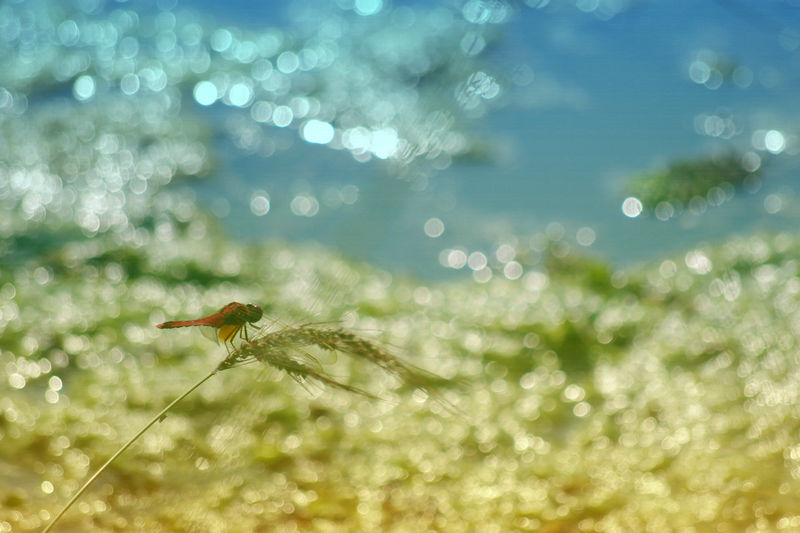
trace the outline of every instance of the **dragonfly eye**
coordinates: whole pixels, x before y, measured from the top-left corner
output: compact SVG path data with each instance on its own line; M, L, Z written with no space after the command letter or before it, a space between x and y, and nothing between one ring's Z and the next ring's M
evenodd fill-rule
M263 316L263 311L261 307L257 305L251 304L247 304L247 308L248 312L247 321L252 323L257 321Z

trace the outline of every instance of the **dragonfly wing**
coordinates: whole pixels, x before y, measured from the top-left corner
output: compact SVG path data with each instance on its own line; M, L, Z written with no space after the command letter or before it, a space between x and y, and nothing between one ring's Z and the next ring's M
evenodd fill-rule
M219 343L218 328L206 326L207 327L202 327L198 328L203 336L208 339L214 341L215 343Z

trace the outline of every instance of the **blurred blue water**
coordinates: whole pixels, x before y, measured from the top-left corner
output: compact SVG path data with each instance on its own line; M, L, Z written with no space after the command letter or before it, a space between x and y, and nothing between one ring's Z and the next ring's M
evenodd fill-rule
M591 228L597 237L588 250L620 264L659 257L701 242L717 241L735 232L796 227L797 213L793 203L796 186L800 97L800 48L795 40L800 29L800 8L787 3L687 2L636 2L607 21L565 3L545 9L519 8L501 26L500 35L480 57L503 82L503 95L481 116L472 119L468 127L490 146L488 161L456 162L430 176L424 189L394 179L381 163L359 163L343 154L298 142L289 150L266 159L233 154L227 162L227 182L202 184L201 197L218 197L221 186L230 200L229 227L242 238L276 237L291 240L315 240L394 270L410 270L425 277L441 275L440 250L454 248L491 254L504 241L524 248L524 241L556 221L570 241L581 226ZM667 221L625 218L620 209L628 177L678 158L702 156L731 149L752 150L751 137L757 129L778 129L794 139L766 170L764 186L754 194L744 194L699 216L686 214ZM292 216L287 206L297 191L318 191L330 184L355 184L360 191L358 204L334 210L323 208L312 218ZM729 75L717 88L691 81L688 71L693 60L710 55L753 73L753 82L736 84ZM732 117L739 130L728 139L697 133L696 117L705 113ZM267 179L274 208L260 220L249 215L246 203L249 188ZM442 219L446 228L443 236L433 240L423 233L424 222L433 216ZM780 212L767 213L763 200L772 193L783 199ZM234 4L228 15L258 18L256 9ZM451 96L452 87L442 86L443 97ZM456 50L451 61L464 60Z
M194 198L217 213L235 238L249 240L314 241L394 271L408 271L428 279L467 269L462 258L503 255L492 267L501 276L511 248L521 254L537 247L542 234L574 242L617 264L650 259L735 233L796 227L800 132L800 1L567 0L408 2L353 0L275 3L188 1L31 0L0 5L0 117L8 156L0 159L0 201L24 221L72 220L90 234L109 229L126 234L161 188ZM710 157L733 150L767 160L761 187L698 213L679 213L663 221L648 213L629 219L621 210L629 178L678 159ZM171 182L178 174L196 175L205 165L213 168L205 178ZM65 133L78 128L84 133L51 135L54 108ZM426 222L445 230L426 234Z

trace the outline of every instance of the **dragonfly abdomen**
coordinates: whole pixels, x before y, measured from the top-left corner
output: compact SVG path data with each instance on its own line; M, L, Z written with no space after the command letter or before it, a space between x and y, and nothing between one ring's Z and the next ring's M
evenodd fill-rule
M165 329L194 326L202 326L219 327L224 320L208 320L213 317L208 317L203 319L176 321L169 321L157 325L158 328Z

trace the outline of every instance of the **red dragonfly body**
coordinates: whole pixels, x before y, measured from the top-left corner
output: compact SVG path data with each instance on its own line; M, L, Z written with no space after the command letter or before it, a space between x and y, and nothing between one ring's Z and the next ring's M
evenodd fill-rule
M231 302L223 307L217 312L206 317L191 320L169 321L157 325L158 328L165 329L194 326L206 326L217 330L218 338L227 344L232 342L236 334L242 331L244 339L248 340L246 326L260 320L264 312L260 306L252 304L243 304L236 302Z

